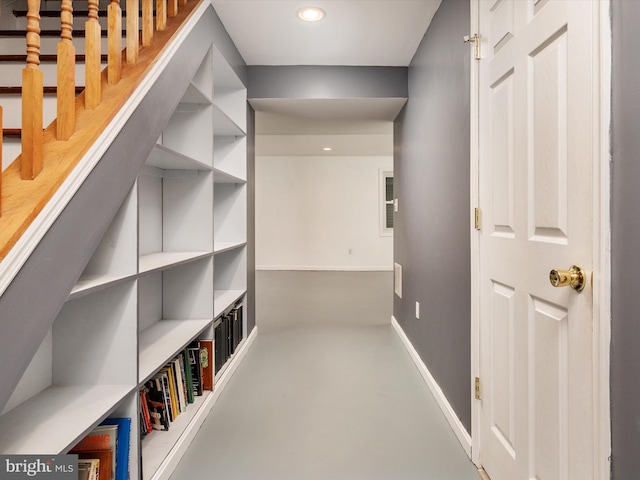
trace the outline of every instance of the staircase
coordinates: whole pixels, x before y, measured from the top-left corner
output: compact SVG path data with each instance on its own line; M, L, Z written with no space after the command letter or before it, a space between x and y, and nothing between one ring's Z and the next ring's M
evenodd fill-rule
M72 43L67 40L63 51L73 64L63 69L72 78L77 70L76 81L54 80L50 41L42 37L42 54L31 49L26 84L19 85L15 71L24 66L25 52L0 52L4 56L0 68L14 71L12 75L0 75L7 85L0 89L0 120L3 124L3 171L0 184L0 370L0 412L6 403L127 194L213 40L212 24L218 20L209 2L192 1L181 5L175 0L157 1L155 22L151 1L143 0L141 30L131 16L127 16L125 40L122 42L118 1L109 3L109 36L101 41L78 42L83 37L75 33ZM39 28L32 23L27 28L28 43L40 45ZM2 46L15 45L16 33L0 32ZM36 0L29 0L29 22L35 21L38 10ZM127 0L127 11L138 11L137 0ZM92 68L99 71L106 61L107 67L92 81ZM73 63L91 62L85 73ZM89 0L88 12L97 10L97 1ZM62 0L62 10L67 12L72 0ZM75 43L81 56L76 56L71 46ZM69 25L75 22L68 18L64 22Z

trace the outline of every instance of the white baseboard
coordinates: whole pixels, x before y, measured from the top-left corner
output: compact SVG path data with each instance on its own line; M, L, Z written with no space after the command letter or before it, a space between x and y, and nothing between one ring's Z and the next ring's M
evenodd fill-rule
M472 442L470 434L468 433L444 394L415 349L396 319L392 315L391 322L397 333L436 400L463 448L471 460L471 448Z
M164 461L153 475L151 480L168 480L172 474L210 412L215 403L228 383L230 378L237 369L239 365L246 355L257 335L258 328L256 326L248 337L238 347L228 365L220 377L215 379L214 389L188 426L185 430L167 456Z
M266 266L256 266L256 271L393 271L393 266Z

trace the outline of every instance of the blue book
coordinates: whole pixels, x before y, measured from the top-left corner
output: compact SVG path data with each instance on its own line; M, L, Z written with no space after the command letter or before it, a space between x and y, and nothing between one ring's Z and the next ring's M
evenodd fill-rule
M118 429L115 460L116 460L116 475L115 480L128 480L129 476L129 457L131 428L131 418L107 418L101 423L104 425L117 425Z

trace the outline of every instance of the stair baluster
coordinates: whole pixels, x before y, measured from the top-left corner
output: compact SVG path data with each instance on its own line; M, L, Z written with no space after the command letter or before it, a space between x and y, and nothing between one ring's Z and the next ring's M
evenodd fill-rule
M119 0L112 0L107 8L108 16L108 83L113 86L119 82L122 74L122 13Z
M28 0L28 4L26 44L27 57L26 66L22 72L22 149L21 178L30 180L35 178L42 170L43 117L43 74L39 67L40 43L40 0Z
M3 145L3 135L0 135L0 218L2 215L2 165L3 157L2 153ZM3 113L2 106L0 106L0 132L3 131Z
M137 60L139 52L139 15L131 13L126 16L126 60L128 64L134 64ZM127 12L132 12L137 13L139 9L139 0L126 0L126 8Z
M167 12L167 16L171 18L175 17L178 13L178 0L166 0L168 1Z
M150 46L154 33L153 3L153 0L142 0L142 46Z
M72 42L73 16L72 0L62 0L60 17L61 21L61 40L58 45L57 52L57 140L68 140L75 131L75 115L76 111L75 102L75 48Z
M161 31L165 30L167 26L167 0L156 0L156 30Z
M88 19L85 23L85 109L90 110L97 108L101 101L101 28L98 19L98 0L88 0Z

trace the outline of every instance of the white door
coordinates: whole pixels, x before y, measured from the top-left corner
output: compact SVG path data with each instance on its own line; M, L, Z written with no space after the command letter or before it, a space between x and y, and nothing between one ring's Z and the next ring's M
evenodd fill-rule
M483 217L479 245L480 375L483 393L479 410L479 460L492 480L589 480L594 478L593 327L593 292L591 284L593 261L593 155L598 155L599 127L597 43L598 8L596 0L480 0L481 59L479 63L479 202ZM587 284L582 293L568 287L554 288L548 279L551 269L567 269L574 264L581 266L587 274Z

